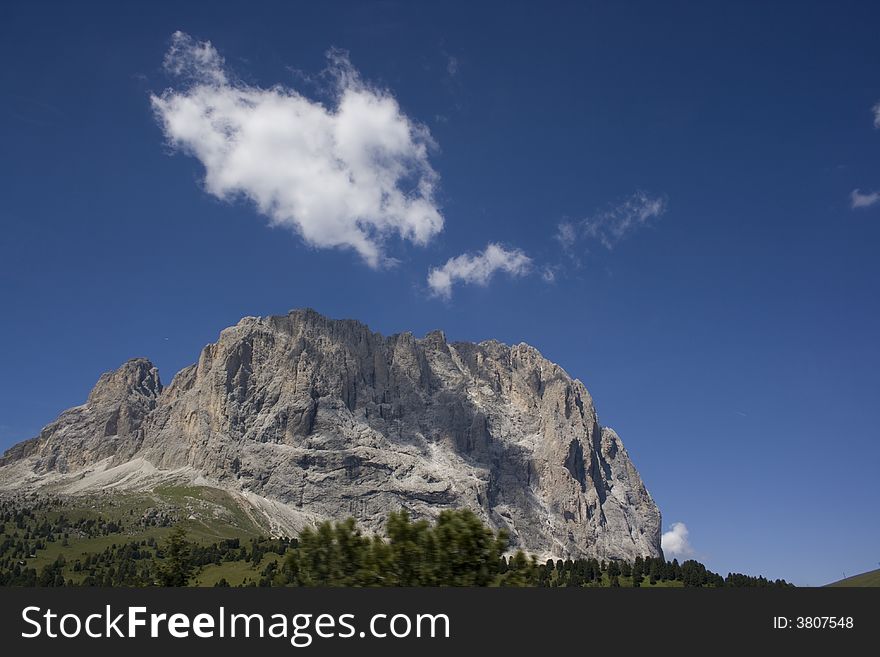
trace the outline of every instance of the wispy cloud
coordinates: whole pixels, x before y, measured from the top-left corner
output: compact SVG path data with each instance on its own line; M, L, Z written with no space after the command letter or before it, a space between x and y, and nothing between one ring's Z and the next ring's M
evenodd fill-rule
M447 54L447 63L446 70L449 77L454 78L458 75L459 69L459 60L454 56Z
M868 208L876 204L880 203L880 192L877 191L864 193L856 187L850 194L850 206L853 210ZM873 125L875 129L880 129L880 100L871 109L873 116Z
M577 228L571 221L562 221L557 226L557 230L554 236L554 239L561 244L564 250L568 250L572 248L578 239L578 233Z
M673 524L669 530L661 535L661 547L666 557L686 559L694 557L695 553L689 541L689 531L686 525L682 522L678 522Z
M600 242L609 251L640 228L666 213L667 203L665 196L654 196L642 191L637 191L630 196L615 204L610 204L592 215L578 221L564 220L558 223L553 238L561 247L568 261L578 267L582 265L577 247L580 245L584 251L590 241Z
M365 82L341 50L328 53L333 101L328 106L281 85L260 88L236 80L227 69L223 58L209 41L198 42L185 33L176 32L164 61L166 70L177 78L177 85L151 97L152 107L170 145L198 159L205 168L205 191L223 200L246 198L274 225L292 229L311 247L354 249L371 268L390 262L384 250L388 239L395 236L419 245L427 244L444 227L444 220L434 196L439 179L428 158L434 144L428 128L406 116L391 93Z
M225 61L209 41L197 42L187 34L177 30L172 36L171 44L164 58L164 68L168 73L193 82L205 84L228 85L228 80L224 69Z
M541 270L540 274L543 281L547 283L554 283L556 280L558 266L552 265L545 265Z
M858 189L854 189L851 193L850 197L852 209L867 208L872 206L880 202L880 192L875 192L863 193Z
M449 259L442 267L430 269L427 280L429 289L433 295L447 299L451 298L453 286L458 283L473 284L486 286L495 274L500 271L515 277L524 276L532 271L532 259L521 250L516 248L508 249L496 243L489 243L483 252L477 253L467 253Z
M53 104L36 98L14 94L8 94L5 98L1 112L5 110L6 114L17 121L40 127L51 127L67 121L67 116L62 109Z
M580 227L582 233L585 237L594 239L610 250L636 230L646 225L653 219L660 217L666 210L666 199L662 197L653 197L642 191L637 191L628 198L621 202L595 214L583 220Z

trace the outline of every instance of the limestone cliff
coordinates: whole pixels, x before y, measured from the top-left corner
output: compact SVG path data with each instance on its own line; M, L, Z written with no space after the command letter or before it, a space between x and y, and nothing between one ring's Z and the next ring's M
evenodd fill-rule
M497 528L506 528L517 546L542 556L620 558L659 555L660 515L615 431L600 426L591 398L584 386L528 345L449 343L438 330L419 340L408 333L385 337L356 321L328 319L308 309L281 316L244 318L202 351L197 363L180 371L165 389L155 368L143 358L130 361L114 372L102 376L85 405L66 411L37 437L9 449L0 461L0 489L42 488L71 493L97 489L143 489L174 478L229 490L275 531L292 532L319 519L354 516L368 529L379 530L388 510L405 507L417 516L430 516L445 508L469 507Z

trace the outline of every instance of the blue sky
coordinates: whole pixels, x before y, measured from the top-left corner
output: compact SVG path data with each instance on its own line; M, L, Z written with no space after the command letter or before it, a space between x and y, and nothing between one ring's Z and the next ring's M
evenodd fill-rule
M153 359L166 382L238 318L309 306L331 316L358 318L383 333L444 329L451 340L527 341L583 381L594 396L602 422L617 429L664 515L664 529L683 521L696 556L716 571L758 573L813 585L876 567L880 556L878 465L880 218L880 121L874 109L880 99L880 7L873 3L664 3L492 4L416 3L190 3L6 3L0 7L0 121L2 200L0 204L0 449L35 434L65 408L82 402L99 374L136 355ZM214 142L224 132L184 107L201 103L256 145L246 153ZM321 172L329 160L346 166L338 194L309 196L309 189L330 189ZM321 150L338 135L343 153Z

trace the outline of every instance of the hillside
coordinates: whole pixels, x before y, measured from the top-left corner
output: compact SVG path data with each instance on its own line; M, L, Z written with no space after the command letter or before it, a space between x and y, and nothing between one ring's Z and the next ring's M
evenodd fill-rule
M633 562L587 559L538 561L521 552L509 553L506 532L492 532L470 510L443 511L433 524L410 519L405 512L390 513L380 536L365 535L351 519L334 523L324 522L294 538L266 536L237 512L233 503L215 490L202 488L172 488L141 495L76 497L27 496L0 501L0 586L92 586L115 587L176 586L496 586L677 588L682 587L788 587L784 581L734 574L723 577L697 562L637 557Z
M880 568L844 579L825 585L829 587L880 587Z

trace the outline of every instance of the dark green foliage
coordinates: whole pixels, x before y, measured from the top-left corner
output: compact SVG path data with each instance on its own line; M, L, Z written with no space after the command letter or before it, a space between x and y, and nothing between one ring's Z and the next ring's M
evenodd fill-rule
M723 578L692 559L682 563L641 556L631 562L590 559L547 560L543 565L521 551L505 557L509 544L505 533L491 531L470 510L443 511L432 524L424 520L413 521L405 510L389 514L384 537L363 535L353 519L335 523L326 522L302 532L299 538L231 538L208 544L189 541L183 528L177 526L160 546L154 536L134 537L135 528L99 517L69 519L64 501L33 497L25 503L0 500L0 586L181 586L192 584L199 572L216 566L223 574L215 586L230 586L231 572L242 573L241 565L225 571L226 564L243 564L250 576L234 580L241 586L432 586L644 587L650 585L700 587L789 587L788 582L732 573ZM113 543L100 551L79 552L74 541L112 537ZM66 547L67 559L63 554L49 561L44 556L48 546L53 546L48 554L56 554L59 546ZM151 527L168 526L167 515ZM143 529L141 518L133 520Z
M194 566L191 554L191 546L186 540L186 531L181 527L177 527L172 532L162 550L163 564L159 567L158 574L159 583L163 586L170 587L177 587L186 586L192 577Z
M769 580L763 577L754 577L736 573L728 573L723 585L729 587L769 587L784 588L790 586L786 581L781 579Z
M516 587L541 586L541 574L545 570L539 567L534 556L528 557L523 551L518 550L509 561L508 568L497 579L497 584L506 587Z
M286 583L301 586L368 586L377 584L378 572L372 565L374 554L372 547L373 540L361 535L352 518L335 524L328 522L321 523L316 529L307 528L300 533L298 547L288 557L285 563Z
M390 514L387 523L387 539L363 537L352 519L336 523L324 522L314 529L306 529L300 535L297 546L285 560L286 583L303 586L486 586L498 583L510 585L528 585L535 577L534 563L521 554L511 560L516 563L509 570L502 556L508 542L504 533L493 534L470 510L442 511L433 526L424 520L413 522L405 511Z

